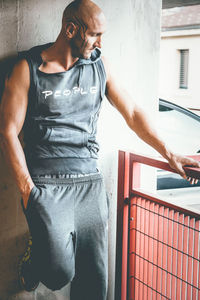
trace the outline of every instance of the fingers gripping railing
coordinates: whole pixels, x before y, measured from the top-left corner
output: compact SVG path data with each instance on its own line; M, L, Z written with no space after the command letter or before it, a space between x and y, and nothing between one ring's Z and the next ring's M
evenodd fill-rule
M157 159L136 154L119 151L118 194L117 240L116 273L116 278L115 299L128 300L164 299L185 300L200 300L200 216L199 214L175 205L140 190L140 163L158 168L174 172L169 166L167 162L162 159ZM187 175L200 180L200 169L188 167L185 170ZM200 155L192 157L200 161Z

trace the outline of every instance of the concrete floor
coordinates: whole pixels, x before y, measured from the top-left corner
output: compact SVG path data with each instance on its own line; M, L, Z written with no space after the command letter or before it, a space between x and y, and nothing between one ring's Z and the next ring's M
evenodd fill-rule
M175 204L176 205L183 207L192 211L196 212L200 214L200 187L191 187L191 188L171 189L167 190L163 190L157 191L157 194L167 201Z

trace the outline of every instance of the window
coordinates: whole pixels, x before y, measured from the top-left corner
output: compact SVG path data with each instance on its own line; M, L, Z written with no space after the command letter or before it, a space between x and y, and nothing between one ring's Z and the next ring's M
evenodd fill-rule
M188 87L188 64L189 54L189 50L187 49L183 49L185 50L180 50L180 71L179 84L179 88L182 88L187 89Z

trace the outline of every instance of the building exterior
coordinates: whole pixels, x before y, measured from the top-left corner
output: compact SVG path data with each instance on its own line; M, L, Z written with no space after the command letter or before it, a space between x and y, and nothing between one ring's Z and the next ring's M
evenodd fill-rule
M190 109L197 113L200 113L200 87L199 83L200 73L200 5L196 5L192 6L176 7L168 9L163 9L162 16L161 46L160 49L160 74L159 97Z

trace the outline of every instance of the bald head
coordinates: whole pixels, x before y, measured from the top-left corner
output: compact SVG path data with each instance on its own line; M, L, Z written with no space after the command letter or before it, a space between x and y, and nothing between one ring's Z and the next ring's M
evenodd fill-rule
M89 0L75 0L68 5L65 9L63 14L62 23L62 32L63 36L67 41L70 45L74 53L75 49L75 56L77 52L77 46L81 52L84 52L83 57L87 57L90 55L89 52L96 47L101 47L101 35L104 33L105 29L106 20L104 15L100 7L93 2ZM84 53L86 48L88 51L88 55Z
M77 22L85 25L88 26L90 22L94 19L101 18L105 20L105 17L100 7L98 6L93 2L89 0L76 0L72 2L65 8L63 15L63 19L62 21L64 26L67 22L75 22L77 25Z

